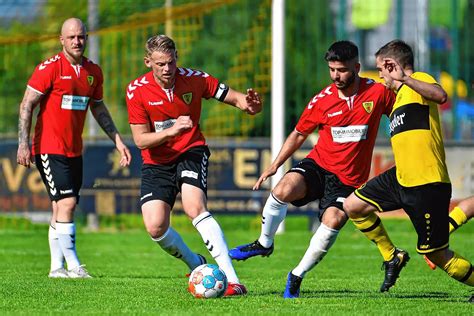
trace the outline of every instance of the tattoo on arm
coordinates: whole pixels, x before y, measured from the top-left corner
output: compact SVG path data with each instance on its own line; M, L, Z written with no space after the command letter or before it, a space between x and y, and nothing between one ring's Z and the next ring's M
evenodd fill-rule
M31 129L32 117L32 113L34 108L39 102L42 96L42 95L27 89L25 93L24 97L20 105L19 113L18 134L18 140L19 144L23 144L28 145L29 143L29 134Z
M117 133L118 135L118 131L104 103L103 102L99 102L97 103L91 107L91 110L96 120L100 126L109 137L110 138L115 142L115 137Z

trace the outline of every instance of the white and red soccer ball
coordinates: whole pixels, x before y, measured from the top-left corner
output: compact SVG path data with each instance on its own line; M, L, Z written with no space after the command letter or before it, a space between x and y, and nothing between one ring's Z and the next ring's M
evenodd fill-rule
M227 278L225 274L217 265L213 264L204 264L195 268L192 272L189 278L188 290L194 297L199 298L217 298L223 296L227 288L228 283Z

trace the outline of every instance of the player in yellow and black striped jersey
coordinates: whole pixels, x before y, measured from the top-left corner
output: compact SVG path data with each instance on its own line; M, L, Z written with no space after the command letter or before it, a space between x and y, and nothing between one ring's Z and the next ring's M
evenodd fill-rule
M375 211L389 211L403 208L411 219L418 235L417 252L425 255L430 260L445 271L453 278L470 286L474 286L474 276L472 264L466 259L449 249L449 206L451 195L451 186L445 160L445 154L437 105L446 101L446 93L438 83L429 74L414 71L413 53L409 45L399 40L394 40L381 47L375 55L379 76L384 79L386 86L397 92L397 97L390 118L391 141L395 160L395 167L372 179L349 196L344 203L344 209L356 226L360 230L371 240L376 243L384 259L385 278L380 290L384 292L394 285L399 273L409 259L408 253L394 246Z

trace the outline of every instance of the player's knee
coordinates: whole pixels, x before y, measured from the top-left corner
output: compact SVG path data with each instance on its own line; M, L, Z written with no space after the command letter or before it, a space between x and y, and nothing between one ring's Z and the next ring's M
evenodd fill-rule
M354 194L352 194L344 200L343 204L343 208L347 215L351 218L356 218L361 216L363 212L361 208L357 206L357 199Z
M345 213L337 208L331 207L326 210L322 218L322 223L323 223L330 228L339 230L344 226L347 221L347 217Z
M302 198L305 196L304 192L300 193L299 191L303 191L295 187L293 183L286 181L280 181L278 184L272 191L273 196L280 201L288 203Z
M146 229L151 238L156 239L157 239L164 235L168 229L169 228L168 225L164 224L158 225L146 225L145 223Z

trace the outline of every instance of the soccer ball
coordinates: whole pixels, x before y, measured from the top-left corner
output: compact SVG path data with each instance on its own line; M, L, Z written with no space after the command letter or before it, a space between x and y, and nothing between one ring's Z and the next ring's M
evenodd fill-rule
M227 288L227 278L225 274L217 265L213 264L204 264L195 268L192 272L189 278L188 290L194 297L199 298L217 298L223 296Z

